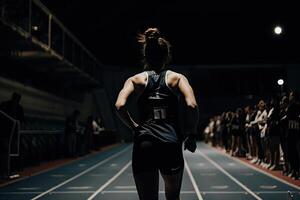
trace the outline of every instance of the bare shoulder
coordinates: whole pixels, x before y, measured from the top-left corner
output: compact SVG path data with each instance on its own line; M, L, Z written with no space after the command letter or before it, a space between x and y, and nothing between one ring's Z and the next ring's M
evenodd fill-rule
M178 84L181 78L182 79L186 79L186 78L183 74L179 73L169 70L168 71L168 85L170 85L172 87L176 87Z
M130 78L134 85L138 86L142 86L146 85L147 79L148 77L146 72L142 72L140 73L139 73L131 77Z

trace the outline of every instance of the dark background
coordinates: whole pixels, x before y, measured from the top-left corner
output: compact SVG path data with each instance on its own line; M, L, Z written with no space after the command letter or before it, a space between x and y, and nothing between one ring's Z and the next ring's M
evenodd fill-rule
M3 65L1 69L1 76L25 85L36 88L67 100L75 101L85 114L82 119L97 108L109 122L103 122L107 126L120 130L124 133L125 128L113 111L116 98L125 80L129 77L143 70L141 62L140 46L137 42L137 34L142 32L148 27L158 27L163 35L169 40L172 46L172 57L171 68L187 76L194 90L200 110L200 127L204 128L208 119L212 116L229 110L233 111L237 108L255 104L261 99L268 101L273 94L280 95L281 89L276 83L279 78L284 78L283 95L290 89L300 89L300 75L299 60L300 35L299 24L300 14L296 2L286 1L219 1L215 0L205 1L177 0L169 1L129 1L113 0L109 1L95 0L40 0L44 5L62 22L101 63L97 69L100 74L92 74L101 84L97 86L85 83L90 79L85 77L83 73L74 74L75 69L66 67L61 73L60 66L47 60L38 61L35 56L24 63L6 56L3 58L9 60L8 64ZM48 31L47 18L42 22L34 20L32 26L36 26L41 29L32 33L32 35ZM10 49L14 50L13 44L22 49L21 45L12 37L9 41ZM274 34L274 28L278 25L282 27L283 33L279 35ZM134 113L135 102L131 101L129 104ZM5 44L6 36L1 35L1 42ZM22 44L29 42L21 38ZM23 7L24 13L28 13L27 8ZM70 111L65 111L60 115L64 115ZM7 50L5 55L12 55ZM80 84L77 75L81 76ZM54 102L49 99L48 104ZM2 97L7 98L8 93ZM130 133L122 135L127 137ZM98 94L97 98L93 97Z
M221 1L214 0L206 1L179 0L169 1L128 1L114 0L110 1L78 0L67 0L63 1L51 0L41 0L45 5L50 8L83 43L105 64L125 65L131 67L137 67L139 53L139 49L135 38L138 32L144 31L146 27L152 26L159 27L161 31L170 41L173 46L173 65L199 64L268 63L294 63L299 61L299 55L298 51L300 42L299 37L299 22L300 14L297 10L296 2L288 1ZM273 34L274 25L281 25L284 33L279 37Z

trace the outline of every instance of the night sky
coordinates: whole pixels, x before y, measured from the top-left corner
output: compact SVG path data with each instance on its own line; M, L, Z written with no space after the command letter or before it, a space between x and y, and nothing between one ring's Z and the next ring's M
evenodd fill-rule
M111 1L79 0L41 0L44 4L54 12L57 16L97 57L105 65L115 65L136 66L139 62L139 47L136 41L136 33L144 31L146 27L154 26L160 28L163 35L169 39L173 47L173 64L177 65L218 64L232 64L265 63L272 64L277 63L297 63L300 59L298 52L300 41L299 23L300 15L295 4L287 1L276 2L246 1L193 1L189 0L181 1L177 0L159 1L125 1L115 0ZM281 25L283 29L283 34L278 36L273 33L274 25Z

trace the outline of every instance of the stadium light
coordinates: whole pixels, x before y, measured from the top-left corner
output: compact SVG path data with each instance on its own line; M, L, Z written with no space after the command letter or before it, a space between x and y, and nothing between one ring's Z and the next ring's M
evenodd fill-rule
M280 87L281 86L284 84L284 80L282 79L278 79L277 83Z
M32 26L32 28L34 31L38 31L39 29L39 27L37 26Z
M274 33L277 35L280 35L282 32L282 27L278 26L277 25L274 29Z

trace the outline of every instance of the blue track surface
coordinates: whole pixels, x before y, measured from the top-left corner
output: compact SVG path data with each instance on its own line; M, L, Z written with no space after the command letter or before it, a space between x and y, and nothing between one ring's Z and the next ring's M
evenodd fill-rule
M131 169L131 156L132 144L125 144L106 151L96 154L69 164L0 188L0 200L27 200L34 199L57 200L69 200L94 199L109 200L114 199L119 200L138 200ZM289 199L288 191L292 191L295 200L300 200L300 188L292 186L267 175L244 164L239 161L216 151L203 143L199 143L196 153L184 152L186 162L181 193L181 200L215 200L219 199L224 200L249 200L256 199L285 200ZM164 199L164 188L162 180L160 178L160 199Z

